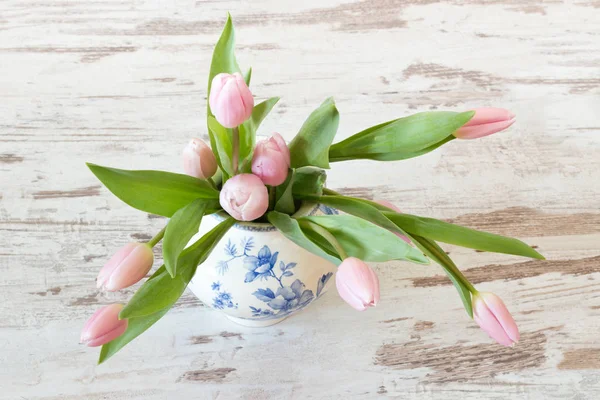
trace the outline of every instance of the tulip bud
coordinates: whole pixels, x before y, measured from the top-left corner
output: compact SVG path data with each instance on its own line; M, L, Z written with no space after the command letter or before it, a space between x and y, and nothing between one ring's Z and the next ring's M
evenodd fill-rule
M290 166L290 154L289 149L284 139L279 133L276 133L268 139L258 142L255 147L252 162L252 172L262 180L265 185L278 186L285 182L288 174L288 170Z
M227 128L233 128L239 126L251 116L254 105L254 101L253 96L240 73L231 74L221 73L213 78L210 91L209 100L210 108L216 119L221 125Z
M505 346L512 346L519 341L519 333L518 328L512 316L500 298L493 293L479 292L473 296L473 313L475 322L493 339Z
M190 141L183 151L183 161L185 174L201 179L206 179L211 177L216 173L217 167L217 162L214 154L209 146L202 140L194 138L190 140Z
M260 178L252 174L240 174L231 178L224 184L220 193L220 203L223 209L229 213L235 219L241 221L251 221L261 217L267 211L269 204L268 192L266 187L260 179Z
M514 123L516 119L515 114L514 114L508 110L500 108L478 108L473 110L475 114L472 119L456 131L453 135L457 138L464 139L475 139L490 135L506 129Z
M376 306L379 301L380 296L379 291L379 281L377 276L370 266L361 260L353 257L349 257L344 260L338 268L336 276L336 285L339 295L351 306L357 310L362 311L366 310L366 308Z
M87 320L81 333L80 342L90 347L100 346L109 342L123 334L127 330L128 320L119 320L118 315L124 305L119 304L113 304L99 309Z
M108 291L116 291L131 286L143 278L148 272L152 266L154 258L152 248L146 244L142 243L129 243L120 249L105 265L101 270L97 278L97 287L102 288Z
M401 213L401 210L392 203L388 201L384 200L374 200L378 203L395 211L398 213ZM412 243L410 239L404 235L394 232L396 235L407 243L410 244Z

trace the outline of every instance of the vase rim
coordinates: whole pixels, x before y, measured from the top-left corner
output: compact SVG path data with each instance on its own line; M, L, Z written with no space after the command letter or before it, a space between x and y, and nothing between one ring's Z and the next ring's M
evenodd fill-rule
M236 221L233 227L243 230L260 231L272 231L277 229L269 222L254 222ZM294 217L309 216L314 215L318 211L319 207L319 203L307 201L303 201L298 210L291 216ZM222 221L226 219L228 215L224 210L219 212L211 215L220 221Z

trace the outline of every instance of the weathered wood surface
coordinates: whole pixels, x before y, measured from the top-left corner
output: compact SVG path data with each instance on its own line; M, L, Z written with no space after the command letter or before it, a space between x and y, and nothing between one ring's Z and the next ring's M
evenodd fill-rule
M269 0L240 1L2 0L0 10L0 399L167 399L366 399L392 397L415 399L596 399L600 397L600 291L600 1L569 1L306 0L301 2ZM494 344L466 317L455 291L438 268L396 263L375 265L382 281L382 305L361 315L348 307L331 291L319 304L273 328L252 329L235 326L187 295L169 315L106 365L96 366L97 351L78 345L79 329L96 306L126 300L132 293L102 294L93 289L97 270L115 249L131 239L145 239L165 222L132 210L104 190L83 165L86 160L119 167L180 170L180 151L189 136L203 135L208 60L228 9L237 21L240 63L254 66L253 91L260 98L281 94L283 100L266 122L264 132L277 130L290 139L311 109L328 96L335 95L341 114L340 136L346 136L372 124L417 111L433 109L463 110L478 105L499 105L517 112L519 122L508 132L477 141L453 143L423 158L388 164L362 161L333 167L329 185L352 194L394 200L402 209L522 238L548 256L546 263L450 247L446 249L479 287L502 295L522 330L522 343L509 350Z

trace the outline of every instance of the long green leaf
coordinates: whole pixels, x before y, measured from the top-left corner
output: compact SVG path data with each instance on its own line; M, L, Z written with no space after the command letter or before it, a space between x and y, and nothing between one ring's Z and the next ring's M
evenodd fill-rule
M166 308L153 314L137 318L132 318L128 320L128 325L126 330L122 335L111 341L103 345L99 357L98 364L102 363L114 355L122 348L148 329L168 312L170 308Z
M171 278L166 269L161 273L145 282L137 291L129 302L119 314L120 319L141 317L155 313L174 304L183 293L194 274L197 266L202 263L227 231L235 222L232 217L222 222L181 253L177 262L177 271L175 277Z
M439 112L425 112L387 122L367 129L331 146L329 153L329 158L331 162L355 159L369 159L383 161L400 160L418 156L433 150L452 139L452 134L472 118L475 112L471 111L461 113L437 111Z
M200 198L206 200L207 208L213 212L220 208L218 201L219 192L212 187L208 181L195 178L190 176L160 171L142 170L125 170L100 166L95 164L87 163L88 167L101 182L115 195L127 204L135 208L150 213L170 217L178 210L193 201Z
M249 86L251 81L252 73L252 67L250 67L246 72L244 75L244 80L247 86Z
M383 262L394 260L406 260L417 263L427 264L428 260L416 249L410 246L406 242L390 231L361 218L350 215L328 215L324 216L305 216L297 219L303 231L312 230L309 224L305 224L306 220L324 228L334 236L349 256L356 257L364 261Z
M126 319L140 317L153 314L165 308L172 306L179 298L183 293L187 285L193 276L194 269L180 269L173 279L166 270L163 273L144 283L136 292L129 302L121 311L119 315L119 319Z
M295 204L292 191L293 185L294 170L290 169L287 176L286 181L282 184L276 187L276 200L274 210L280 212L291 215L295 212Z
M228 14L227 20L220 37L214 49L210 69L208 83L207 97L209 99L213 78L220 73L227 73L232 74L237 72L241 72L234 53L235 41L235 34L231 16ZM207 116L213 116L209 105L207 105Z
M163 241L163 257L166 269L169 273L171 277L175 277L177 264L177 259L191 238L197 233L203 216L206 210L206 203L201 200L196 200L185 207L177 211L170 220L167 225Z
M306 166L314 166L322 168L329 168L329 150L335 136L339 123L339 114L334 102L333 98L328 98L314 111L310 115L301 128L299 132L290 144L291 164L292 168L298 168Z
M335 196L327 195L318 197L298 195L298 197L303 198L324 204L360 218L362 218L390 231L398 234L405 235L406 232L391 221L380 211L375 207L367 203L355 198L343 196Z
M304 234L297 221L286 214L275 211L272 211L267 214L268 221L274 226L286 237L297 245L318 256L337 265L339 265L341 261L337 258L332 256L326 251L312 241Z
M217 120L212 116L208 116L208 128L211 136L211 146L216 156L219 166L224 173L229 177L234 175L232 159L233 147L231 130L226 128L219 124Z
M426 238L415 235L411 235L409 236L412 240L421 250L425 254L442 267L456 288L463 303L465 310L470 317L473 318L473 314L471 293L468 287L466 287L456 273L458 269L451 259L439 245L433 241Z
M486 232L479 231L430 218L421 217L409 214L390 212L383 212L384 215L394 223L409 233L442 242L479 250L500 253L516 255L539 259L545 259L542 255L528 245L517 239L502 236Z
M320 196L322 195L327 176L325 171L322 169L314 167L303 167L295 170L293 185L293 194L297 196L299 195Z
M214 248L225 234L237 221L231 217L228 217L213 229L182 252L178 260L178 269L184 270L188 268L194 269L206 260Z

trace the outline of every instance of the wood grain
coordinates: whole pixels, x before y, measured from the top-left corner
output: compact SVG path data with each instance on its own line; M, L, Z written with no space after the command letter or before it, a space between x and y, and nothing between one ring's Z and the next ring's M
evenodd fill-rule
M595 399L600 397L599 325L600 231L600 115L600 2L591 0L449 0L322 0L289 1L134 0L5 0L0 3L0 316L0 398L13 400L182 399L514 399ZM341 113L339 139L375 124L415 112L439 109L459 111L478 106L501 106L516 112L519 121L507 132L477 141L455 141L424 157L388 164L366 161L332 165L328 185L350 195L394 201L403 211L521 238L544 254L549 261L534 261L449 246L443 246L479 289L499 293L514 314L522 333L522 342L511 349L493 344L466 315L455 291L439 268L399 263L374 264L381 281L382 301L377 308L358 314L331 292L308 310L272 328L252 329L233 325L187 292L168 315L104 366L96 366L97 351L77 345L81 325L98 306L130 299L135 287L115 294L95 291L94 282L98 270L116 249L131 240L146 240L165 225L166 219L133 211L101 187L83 163L87 161L123 168L151 168L181 172L180 151L190 137L206 138L204 116L209 59L227 11L231 11L238 30L238 58L243 67L253 66L252 89L258 100L278 95L283 98L261 128L263 135L276 130L290 140L311 110L332 94Z

